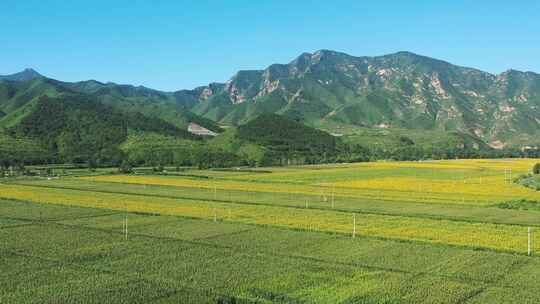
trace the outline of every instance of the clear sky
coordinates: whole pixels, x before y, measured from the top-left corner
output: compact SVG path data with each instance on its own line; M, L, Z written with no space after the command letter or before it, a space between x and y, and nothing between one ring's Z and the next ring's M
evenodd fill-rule
M30 66L48 77L69 81L92 79L145 86L165 90L190 88L216 81L225 81L240 69L261 69L273 63L287 63L303 52L311 52L321 49L331 49L355 55L379 55L405 50L498 74L510 68L540 72L540 1L458 0L419 1L411 0L390 1L334 0L317 1L285 0L168 1L150 0L144 1L4 0L0 6L0 74L11 74Z

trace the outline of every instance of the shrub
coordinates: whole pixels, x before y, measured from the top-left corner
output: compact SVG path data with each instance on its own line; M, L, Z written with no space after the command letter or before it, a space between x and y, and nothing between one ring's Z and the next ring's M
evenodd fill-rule
M165 172L164 171L165 169L163 165L161 164L160 163L157 167L153 167L153 169L152 170L157 173Z
M133 170L132 165L129 161L125 160L121 163L121 164L119 168L119 172L125 174L133 173Z
M534 165L533 170L533 174L540 174L540 163L538 163Z

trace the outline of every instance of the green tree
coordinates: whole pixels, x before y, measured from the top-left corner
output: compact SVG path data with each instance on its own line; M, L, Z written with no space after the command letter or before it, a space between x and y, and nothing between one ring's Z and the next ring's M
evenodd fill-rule
M89 171L94 172L95 172L97 167L97 163L95 159L93 158L89 158L87 162L87 166L89 170Z

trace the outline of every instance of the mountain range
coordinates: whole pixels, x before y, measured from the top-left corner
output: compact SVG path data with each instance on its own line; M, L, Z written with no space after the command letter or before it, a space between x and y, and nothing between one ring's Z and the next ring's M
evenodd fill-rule
M182 142L203 139L187 132L190 124L221 134L209 145L238 156L238 149L243 148L262 156L261 150L283 153L294 146L291 139L278 148L269 144L283 141L278 138L262 142L247 133L258 134L261 125L280 134L279 125L295 126L311 134L319 134L304 129L303 125L331 133L342 142L385 150L390 146L398 148L412 144L423 148L443 146L447 149L498 149L540 145L540 74L510 70L497 75L406 52L374 57L357 57L329 50L302 54L288 64L274 64L263 70L240 71L224 83L215 83L189 90L165 92L144 87L94 81L67 82L48 78L30 68L12 75L0 76L0 137L9 136L25 142L25 147L38 146L65 160L87 159L84 153L96 155L114 154L129 141L130 131L148 134L131 141L140 144L159 135L161 144L174 137ZM281 114L265 117L246 131L241 127L262 114ZM305 151L320 151L304 143L301 159L312 159Z
M497 149L507 146L536 144L540 143L540 74L511 70L495 75L475 69L457 66L440 60L405 52L375 57L356 57L334 51L322 50L314 53L305 53L287 64L274 64L263 70L240 71L225 83L215 83L189 91L182 91L180 100L193 112L224 124L238 124L259 113L274 112L300 120L309 125L334 131L340 127L397 128L424 130L456 131L476 137Z

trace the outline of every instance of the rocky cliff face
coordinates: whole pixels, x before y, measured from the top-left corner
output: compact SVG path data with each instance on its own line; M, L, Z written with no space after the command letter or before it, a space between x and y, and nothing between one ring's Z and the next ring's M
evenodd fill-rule
M262 71L240 71L223 85L214 85L202 88L197 103L193 104L193 111L221 122L236 124L260 112L278 112L316 125L329 121L351 125L374 127L391 127L427 129L456 130L474 135L499 148L509 144L540 142L540 74L510 70L499 75L495 75L471 68L456 66L446 62L406 52L376 57L356 57L328 50L323 50L312 53L304 53L288 64L274 64Z

